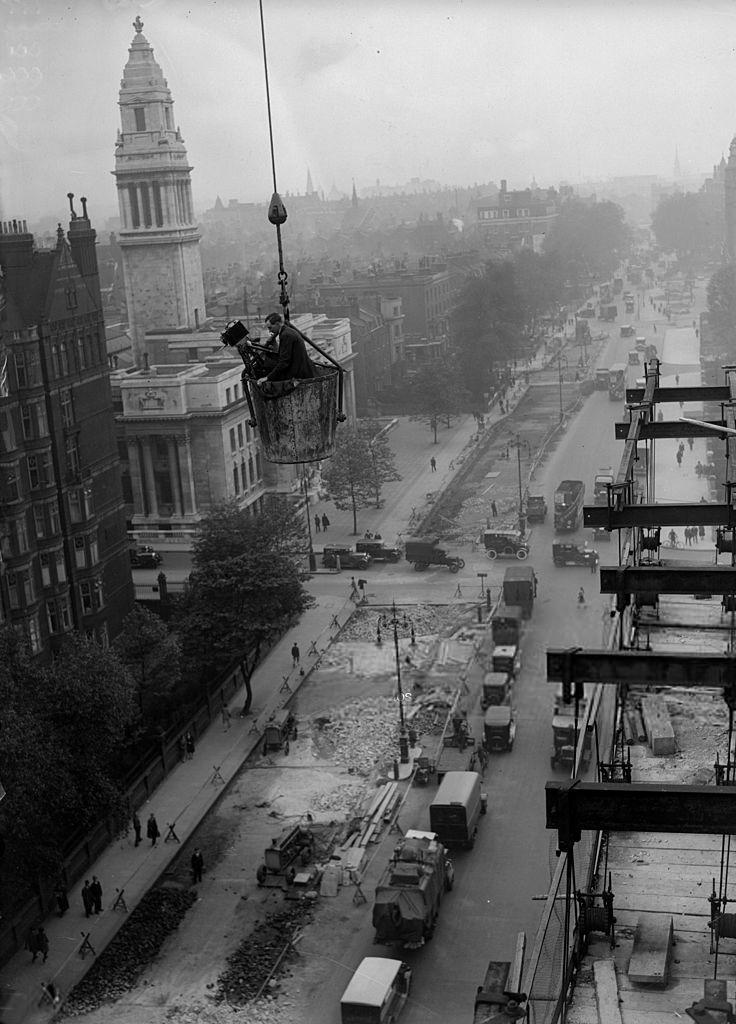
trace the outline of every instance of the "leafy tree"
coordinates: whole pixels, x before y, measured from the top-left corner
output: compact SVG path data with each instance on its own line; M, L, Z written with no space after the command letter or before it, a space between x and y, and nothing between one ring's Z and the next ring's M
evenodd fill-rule
M697 252L706 252L717 244L723 225L712 223L708 211L699 195L692 193L677 193L661 199L652 216L652 227L657 239L658 245L668 251L675 251L681 256Z
M297 566L288 554L253 547L239 555L199 566L191 573L184 595L178 606L176 625L185 662L200 681L226 670L236 663L240 666L246 683L245 714L249 710L252 699L250 680L261 655L264 644L281 634L312 602L300 580Z
M718 269L708 284L707 293L709 316L709 325L722 353L730 356L736 352L736 264L730 263Z
M254 515L239 506L235 500L228 501L214 507L201 522L193 544L193 564L198 567L235 557L253 548L296 555L305 549L305 532L304 517L298 506L283 496L274 495L267 497L263 512Z
M617 204L608 201L589 203L579 199L571 199L563 204L559 214L545 240L544 253L554 255L559 262L559 269L566 283L578 290L596 280L602 281L608 278L619 263L620 255L630 244L630 231L625 222L624 210Z
M433 443L438 443L437 430L439 419L445 416L449 428L450 417L459 413L467 394L461 382L456 367L448 361L430 363L422 366L412 379L408 392L408 398L412 411L410 418L417 421L426 421L433 432Z
M560 262L555 256L548 254L538 254L527 248L522 250L516 257L514 266L515 272L515 285L521 300L525 324L529 332L533 333L539 318L558 312L564 296L564 283Z
M114 643L113 648L127 668L136 685L140 714L145 724L155 725L165 721L172 694L179 683L181 677L179 644L163 621L154 613L137 604L123 622L123 628Z
M380 506L380 491L383 483L400 479L395 467L394 457L385 435L378 436L370 434L370 428L365 426L354 430L340 432L334 453L322 470L323 481L337 508L352 511L353 519L353 533L357 535L357 511L375 502Z

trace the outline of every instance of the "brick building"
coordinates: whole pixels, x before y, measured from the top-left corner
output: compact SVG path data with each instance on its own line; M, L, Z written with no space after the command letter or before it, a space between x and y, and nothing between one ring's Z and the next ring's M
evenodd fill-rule
M502 179L499 193L491 197L477 199L474 205L475 215L475 228L490 249L500 252L514 252L524 247L532 248L536 251L541 251L545 237L559 214L560 196L554 188L542 189L535 187L523 190L508 190L506 180Z
M0 265L5 294L2 318L3 371L0 380L0 570L0 616L25 632L36 655L49 656L64 634L73 629L95 636L103 645L115 637L134 600L113 414L94 232L87 215L85 198L81 217L73 209L67 237L59 226L55 247L39 250L23 222L3 223L0 229Z

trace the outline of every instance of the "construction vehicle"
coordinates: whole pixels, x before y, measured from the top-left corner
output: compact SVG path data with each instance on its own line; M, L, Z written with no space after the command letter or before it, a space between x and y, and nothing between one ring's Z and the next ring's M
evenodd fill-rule
M526 518L529 523L536 522L544 522L546 518L548 509L545 497L541 495L528 495L526 502Z
M620 363L612 366L609 370L609 383L608 387L609 393L609 400L613 401L617 400L621 400L625 397L627 368L626 364Z
M583 480L563 480L559 485L554 494L554 529L559 532L571 532L577 529L581 521L583 508L585 486Z
M524 618L531 618L537 587L536 575L532 566L524 566L511 566L506 569L502 585L502 594L504 603L508 606L520 606Z
M601 467L594 478L594 505L608 505L608 486L613 484L615 480L612 467Z
M524 932L520 932L517 937L514 961L491 961L488 966L483 983L478 986L475 1000L473 1024L506 1024L527 1017L524 1005L528 996L521 991L523 963L525 953L526 937Z
M284 749L288 755L289 749L289 739L297 739L297 728L296 721L292 713L288 709L284 708L275 711L270 717L266 723L264 731L263 752L265 754L272 750Z
M405 547L405 556L407 561L413 564L415 571L424 571L431 565L444 565L448 567L451 573L456 573L466 565L461 557L449 554L445 549L440 547L439 537L419 538L406 538Z
M440 784L447 772L462 771L467 771L473 758L477 756L475 739L469 731L466 713L457 709L453 714L448 728L445 732L435 766L436 779Z
M481 791L481 782L480 775L474 771L449 772L442 782L429 808L430 827L434 830L439 840L447 846L461 845L468 849L473 848L477 832L480 815L485 814L487 810L487 795Z
M550 761L551 768L555 768L559 765L572 768L575 760L576 749L581 730L586 721L587 709L587 697L582 697L576 702L565 703L560 691L556 696L552 720L553 740L553 750ZM593 729L591 724L586 730L581 766L583 770L587 769L591 758ZM578 714L575 718L576 704Z
M314 857L314 838L307 826L295 825L271 841L271 846L265 849L263 862L259 866L256 872L258 885L268 887L281 887L285 885L292 885L297 874L296 866L305 867Z
M488 752L508 751L512 750L516 728L512 707L508 704L501 704L488 707L485 714L484 723L484 745Z
M397 960L379 957L364 957L341 997L341 1024L386 1024L397 1020L408 998L411 984L412 971L408 964Z
M419 948L433 936L443 894L453 888L454 868L446 850L434 832L409 830L395 847L389 863L377 883L371 922L376 930L374 944L399 945L409 949Z
M517 647L520 642L523 625L523 609L516 605L508 605L502 601L491 616L491 634L494 645L510 644Z

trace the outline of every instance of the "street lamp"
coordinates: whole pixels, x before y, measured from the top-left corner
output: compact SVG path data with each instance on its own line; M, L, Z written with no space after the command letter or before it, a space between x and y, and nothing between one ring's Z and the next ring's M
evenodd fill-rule
M309 572L316 572L316 559L313 547L311 523L311 516L306 471L306 465L302 463L302 485L304 493L304 503L308 534L308 550Z
M416 646L416 639L413 621L404 612L402 618L399 617L394 600L392 604L392 613L390 617L384 614L379 621L377 642L380 644L381 633L380 628L382 624L384 628L393 626L393 631L397 684L397 697L399 708L400 729L399 740L400 762L404 764L409 764L409 739L404 716L399 643L399 627L410 630L411 640L411 646Z
M524 516L523 505L522 471L521 462L521 448L525 445L527 457L530 455L530 446L528 440L521 440L518 433L514 440L509 443L516 446L517 454L518 488L518 514L519 530L522 536L526 533L526 517Z
M568 362L567 357L563 355L561 351L558 351L557 356L558 368L559 390L560 422L562 422L564 418L562 385L563 381L562 367L564 362L565 368L568 368Z

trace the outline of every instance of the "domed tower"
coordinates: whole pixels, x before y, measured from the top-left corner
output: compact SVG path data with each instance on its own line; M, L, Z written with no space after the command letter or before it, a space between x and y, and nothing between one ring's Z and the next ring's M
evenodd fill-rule
M730 262L736 260L736 136L730 143L729 156L724 173L726 248Z
M142 29L144 24L138 16L134 23L135 33L123 75L119 96L121 123L115 150L115 175L122 226L119 237L122 253L126 295L135 362L142 365L146 330L197 326L206 314L198 227L194 215L189 165L184 142L175 124L171 92Z

